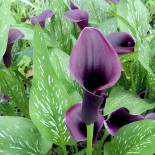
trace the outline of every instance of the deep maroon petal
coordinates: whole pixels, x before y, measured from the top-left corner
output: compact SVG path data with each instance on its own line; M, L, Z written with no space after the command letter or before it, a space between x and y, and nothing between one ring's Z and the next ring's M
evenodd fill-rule
M82 119L86 124L90 124L96 121L97 120L100 109L101 104L103 103L104 99L102 96L93 95L93 94L89 92L84 90L83 100L82 109Z
M141 90L138 94L138 96L142 99L144 99L145 95L145 91L146 92L144 89L142 92Z
M87 104L82 107L87 107L92 104L92 100L90 103L90 98L93 100L94 104L92 107L94 108L94 112L92 115L92 109L90 112L89 110L84 108L82 111L83 115L83 120L86 124L90 124L94 122L97 117L98 113L98 111L103 101L103 97L101 97L101 91L109 88L115 84L118 80L121 74L121 64L119 58L117 54L110 44L102 34L100 31L94 28L85 28L81 33L72 51L70 59L70 67L71 71L78 83L82 86L85 91L84 96L84 100L83 104ZM88 117L90 121L87 119Z
M129 33L125 32L114 32L110 33L107 37L107 39L111 44L118 54L125 54L129 53L134 52L134 48L135 42L133 38Z
M101 93L100 97L101 95L104 99L100 107L100 111L104 111L103 110L105 106L106 100L108 97L108 95L104 93Z
M86 27L81 33L72 51L70 59L70 68L72 73L77 81L85 90L90 92L94 94L96 94L100 91L107 89L114 85L118 80L121 74L121 64L118 56L115 51L110 44L102 34L100 31L94 28L90 28Z
M20 31L16 29L11 28L9 31L8 38L8 42L6 51L4 55L3 56L3 60L6 67L10 67L11 65L11 52L13 44L25 35Z
M71 1L70 2L70 7L72 10L79 9L79 8L76 4Z
M86 124L83 122L81 117L82 115L81 110L82 112L82 105L83 104L79 103L73 106L66 112L65 117L65 122L67 127L73 138L77 141L86 141L87 139L87 133ZM100 113L97 120L94 124L94 130L93 143L95 144L97 140L97 135L103 125L104 119L102 115Z
M96 144L97 140L97 136L102 127L104 122L104 118L102 114L99 114L98 117L97 121L94 123L94 130L93 139L93 143Z
M124 108L121 108L111 113L108 117L106 121L104 121L105 128L107 129L110 134L114 136L121 127L123 127L123 126L136 121L142 120L145 118L141 115L132 115L130 114L128 109Z
M151 119L155 120L155 113L150 113L146 115L145 118L146 119Z
M54 11L53 11L49 9L44 11L40 14L41 15L31 17L30 20L30 22L34 25L38 22L39 23L41 27L45 27L45 21L47 18L51 18L54 14Z
M88 26L88 21L89 15L87 11L79 9L74 9L76 10L70 10L64 14L64 17L75 23L79 24L78 25L81 29L81 30Z

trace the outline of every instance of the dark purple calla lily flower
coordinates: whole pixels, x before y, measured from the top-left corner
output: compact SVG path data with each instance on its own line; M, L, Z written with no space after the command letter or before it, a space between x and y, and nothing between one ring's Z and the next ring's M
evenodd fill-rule
M118 54L125 54L129 53L134 52L134 48L135 42L133 38L129 33L125 32L114 32L110 33L107 37L107 39L111 44Z
M104 98L101 95L102 91L109 88L115 84L118 80L121 74L121 64L117 54L115 51L100 31L94 28L90 28L86 27L81 33L72 51L70 59L70 68L73 75L78 83L83 87L84 91L83 103L82 110L82 117L83 121L87 124L91 124L97 120L98 111L102 103Z
M73 106L67 111L65 115L67 115L64 117L67 117L66 121L66 125L70 132L73 138L77 141L83 141L87 140L87 133L86 124L83 122L82 117L82 103L79 103ZM99 114L98 117L97 121L94 124L94 130L93 139L93 143L96 144L97 140L97 135L100 130L102 127L104 120L104 118L102 114Z
M102 91L109 88L115 84L118 80L121 74L121 64L119 58L117 54L113 48L100 31L94 28L90 28L86 27L81 33L72 51L70 58L70 69L77 82L83 87L84 92L82 104L77 104L72 107L66 112L65 119L66 125L71 134L75 140L82 140L80 141L86 140L85 134L81 128L86 128L86 124L88 125L92 123L97 124L101 124L101 126L97 125L94 135L94 143L96 140L96 132L100 132L99 131L103 123L103 119L99 113L101 104L102 104L106 95L102 95Z
M143 120L144 118L143 116L139 115L132 115L130 114L128 109L124 108L121 108L111 113L108 117L106 121L104 121L104 123L105 127L112 136L114 136L121 127L123 127L123 126L133 122Z
M104 124L109 133L113 136L116 134L119 129L125 125L126 125L133 122L142 120L147 119L154 119L155 121L155 113L150 113L145 116L139 115L132 115L130 114L128 109L123 107L124 108L121 108L113 112L108 116L107 120L104 121Z
M87 11L79 9L73 9L75 10L70 10L64 14L64 17L68 19L72 22L77 23L81 30L82 30L89 25L88 24L89 15Z
M35 25L37 22L39 23L41 27L45 27L45 21L47 18L51 18L54 14L54 11L53 11L49 9L48 9L44 11L40 14L41 15L31 17L30 20L31 24Z
M11 51L14 43L20 39L20 38L24 37L24 34L20 31L16 29L12 28L9 30L8 37L8 42L6 51L4 55L3 54L3 59L4 63L7 68L11 66Z
M108 97L108 95L104 93L101 93L101 95L104 99L100 107L100 111L104 111L103 110L105 106L106 100Z

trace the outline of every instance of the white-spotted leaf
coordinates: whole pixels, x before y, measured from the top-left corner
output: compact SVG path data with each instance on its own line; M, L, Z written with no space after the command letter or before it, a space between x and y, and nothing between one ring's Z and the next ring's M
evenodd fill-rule
M24 34L24 38L23 39L32 41L34 36L34 25L28 24L15 24L17 25L12 25L12 27L19 30ZM45 29L43 31L44 36L46 40L47 45L50 47L59 47L58 42L56 42L56 40L52 38L51 37L49 32Z
M98 26L98 27L105 36L106 36L111 32L117 32L118 24L117 19L113 17L114 18L110 18L106 20Z
M72 98L71 97L65 87L64 84L59 78L52 65L50 58L50 53L47 48L46 45L43 34L42 29L37 25L35 29L34 38L35 42L34 43L34 76L30 97L30 115L34 123L43 136L50 141L60 146L62 146L68 143L70 139L70 135L66 127L65 122L65 113L71 106L77 102L77 101Z
M0 154L3 155L18 155L16 154L25 155L45 155L49 150L52 145L52 143L45 140L34 125L31 120L24 118L20 117L0 116Z
M11 17L10 10L10 6L11 0L5 0L0 8L0 60L1 60L5 52L7 45L8 37L8 33L10 25Z
M116 110L122 107L127 107L125 108L129 109L130 113L133 114L140 114L146 111L155 107L155 103L148 103L146 100L142 99L137 95L130 91L122 89L121 87L117 87L115 88L114 88L111 92L109 97L106 102L106 104L104 110L104 115L107 115Z
M84 10L88 11L90 19L89 17L90 22L91 21L101 23L105 21L109 16L110 18L110 14L107 13L107 11L111 11L111 8L109 4L104 0L73 0L74 3L78 5L80 9L84 9Z
M71 51L71 33L73 26L71 22L64 17L64 13L68 11L69 8L68 7L63 0L53 0L49 2L51 3L50 4L51 10L52 8L55 13L54 17L52 17L51 24L51 34L54 39L58 42L60 43L58 48L62 50L67 53L70 53Z
M11 68L8 70L3 70L5 71L0 70L0 79L1 77L0 84L1 90L10 100L14 102L16 106L20 109L23 114L27 117L29 116L29 106L28 99L25 92L23 83L19 80L15 74L11 69Z
M121 128L112 140L111 142L106 143L104 147L105 151L105 155L151 155L155 153L155 120L142 120L144 121L139 121L132 123L129 124Z
M138 33L138 35L142 38L146 36L147 35L148 27L149 14L148 11L145 6L141 1L142 0L120 0L117 10L117 14L125 18L128 22L129 23L135 28ZM121 31L131 31L128 28L122 21L118 20L118 23L120 27Z

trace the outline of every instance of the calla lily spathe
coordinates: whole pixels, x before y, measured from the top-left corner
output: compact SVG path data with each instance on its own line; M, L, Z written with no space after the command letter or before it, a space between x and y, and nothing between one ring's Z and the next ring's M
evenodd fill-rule
M72 22L77 23L81 30L82 30L89 25L88 24L89 15L87 11L80 9L73 9L75 10L70 10L64 14L64 17L71 21Z
M102 91L111 87L117 82L121 74L121 64L119 58L117 54L110 44L100 31L94 28L85 28L81 33L72 51L70 58L70 69L74 77L79 84L83 87L84 91L82 114L83 120L86 124L90 124L96 121L98 112L98 110L100 107L103 100L103 97L100 95Z
M78 103L73 106L67 111L65 115L67 115L64 117L68 118L66 120L66 125L70 132L73 138L77 141L83 141L87 140L87 133L86 124L83 122L82 117L82 103ZM102 127L103 126L104 118L101 113L100 115L99 113L97 120L96 122L95 120L94 127L93 138L93 142L95 145L97 141L97 137L98 133Z
M114 136L121 127L123 127L123 126L133 122L147 119L154 119L155 121L155 113L150 113L145 116L139 115L131 115L128 109L123 107L119 109L118 109L110 114L109 115L107 119L107 120L104 121L104 123L105 127L112 136Z
M20 39L20 38L24 37L24 34L20 31L16 29L12 28L10 30L9 28L8 39L7 48L4 55L3 54L3 59L4 63L7 68L11 66L11 51L14 43Z
M111 44L115 50L118 54L127 54L135 51L134 50L135 43L134 39L129 33L125 32L112 32L106 37L107 39Z
M101 117L99 113L101 104L103 103L104 97L102 94L102 91L107 89L113 86L118 80L121 74L121 64L118 55L110 44L100 31L95 28L90 28L86 27L81 33L72 51L70 58L70 68L71 72L78 83L80 84L83 89L83 97L82 104L78 103L82 106L81 110L82 110L78 116L79 119L72 119L72 122L71 120L71 113L73 113L77 115L77 110L76 108L72 108L67 111L65 116L66 124L69 130L72 134L73 138L77 136L74 128L75 126L78 127L79 121L83 122L83 123L88 125L97 121L99 116L101 120ZM102 117L102 122L104 120ZM78 131L80 131L79 128ZM82 135L82 130L81 133Z
M52 17L54 15L54 11L53 11L49 9L48 9L44 11L40 14L41 15L31 17L30 20L31 24L35 25L37 22L39 23L41 27L45 27L45 20Z

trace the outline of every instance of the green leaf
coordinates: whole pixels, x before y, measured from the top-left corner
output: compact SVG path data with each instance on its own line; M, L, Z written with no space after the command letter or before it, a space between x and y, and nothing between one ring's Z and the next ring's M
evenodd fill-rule
M141 0L121 0L118 5L117 12L117 14L121 16L127 20L135 29L138 33L138 34L141 39L145 37L147 35L148 27L149 14L147 9L143 3L142 4ZM121 31L126 31L130 32L129 28L125 25L122 21L118 20L118 23L120 27Z
M85 155L86 153L86 149L87 148L83 149L73 155Z
M34 9L38 9L39 8L35 5L32 5L34 4L27 0L19 0L22 2L34 8Z
M65 112L74 104L79 101L77 101L72 99L70 95L68 93L62 82L55 71L50 60L50 54L46 46L42 30L38 24L35 29L34 38L35 42L34 43L34 77L31 90L30 99L30 115L34 123L37 127L40 132L45 138L54 143L60 146L62 146L68 144L71 138L70 134L69 133L65 124Z
M140 114L146 111L155 107L155 103L149 103L132 92L127 90L125 90L120 87L115 87L111 92L109 98L107 99L104 111L104 115L107 115L116 110L122 107L127 107L125 108L129 109L130 113L134 115L135 114Z
M34 125L31 120L25 118L19 117L0 116L0 154L4 155L8 154L15 155L19 154L26 155L30 154L37 155L45 155L48 151L52 145L53 144L49 142L43 138L37 129Z
M15 106L14 108L15 104L12 102L0 102L0 115L3 114L1 115L12 116L16 116L15 110Z
M7 45L8 37L8 33L10 25L11 18L10 9L10 5L11 1L9 0L5 0L0 8L0 31L1 29L0 36L0 60L1 60L5 52Z
M148 72L147 77L147 82L148 86L147 86L149 89L149 93L148 98L151 100L155 100L155 75L153 74L149 74Z
M24 35L24 38L22 38L26 40L30 40L32 41L34 37L34 25L28 24L15 24L17 25L12 25L12 27L17 29L21 31ZM59 47L59 46L55 39L51 38L50 34L49 33L46 29L43 29L44 36L46 41L46 44L50 47Z
M138 48L138 58L141 63L146 70L150 73L152 74L153 73L150 67L150 63L151 53L150 54L151 51L149 45L146 43L148 42L142 43L143 42L139 43Z
M29 110L28 106L29 106L28 100L26 94L24 90L24 87L22 83L17 77L11 69L10 67L9 69L4 71L0 70L0 86L2 91L5 95L9 97L9 99L13 101L16 105L26 117L29 117Z
M72 98L77 98L76 101L81 101L82 99L80 95L78 94L82 94L82 88L77 83L74 79L70 72L69 67L69 57L70 59L69 55L62 51L58 49L55 48L51 50L50 60L54 70L58 77L61 81L67 91L67 92L71 97L73 101L74 99ZM80 93L77 93L78 92Z
M89 20L95 22L101 23L105 21L109 16L110 18L110 16L107 12L112 10L111 7L106 1L102 0L73 0L74 3L78 5L80 9L84 9L84 10L88 11L89 15Z
M140 155L151 155L155 153L155 126L155 121L153 120L142 120L144 121L139 121L132 123L128 124L121 128L115 136L110 143L106 143L105 146L105 150L107 151L105 155L135 155L133 154Z
M138 52L134 52L132 53L121 55L120 56L121 62L134 61L138 60Z
M146 70L151 73L152 73L152 71L149 65L150 63L150 49L146 42L147 42L146 38L148 29L149 19L149 13L147 9L143 3L139 0L133 1L135 0L121 0L118 5L117 11L117 15L121 17L118 18L118 23L121 30L127 32L132 33L136 40L135 51L137 52L138 50L138 59ZM125 20L123 21L121 18L124 18ZM124 22L124 21L126 20L126 22ZM124 10L125 8L125 12Z
M100 29L102 33L106 36L111 32L117 32L118 24L117 19L115 18L110 18L104 21L104 22L100 24L98 28Z
M51 26L51 31L50 31L53 38L57 40L56 41L60 43L59 46L59 48L57 45L57 49L58 48L64 51L69 54L70 54L72 46L71 41L71 33L73 26L72 22L71 22L65 18L64 17L64 13L68 11L69 8L66 5L63 0L53 0L50 2L50 6L55 12L54 18L53 16L51 22L50 28Z

